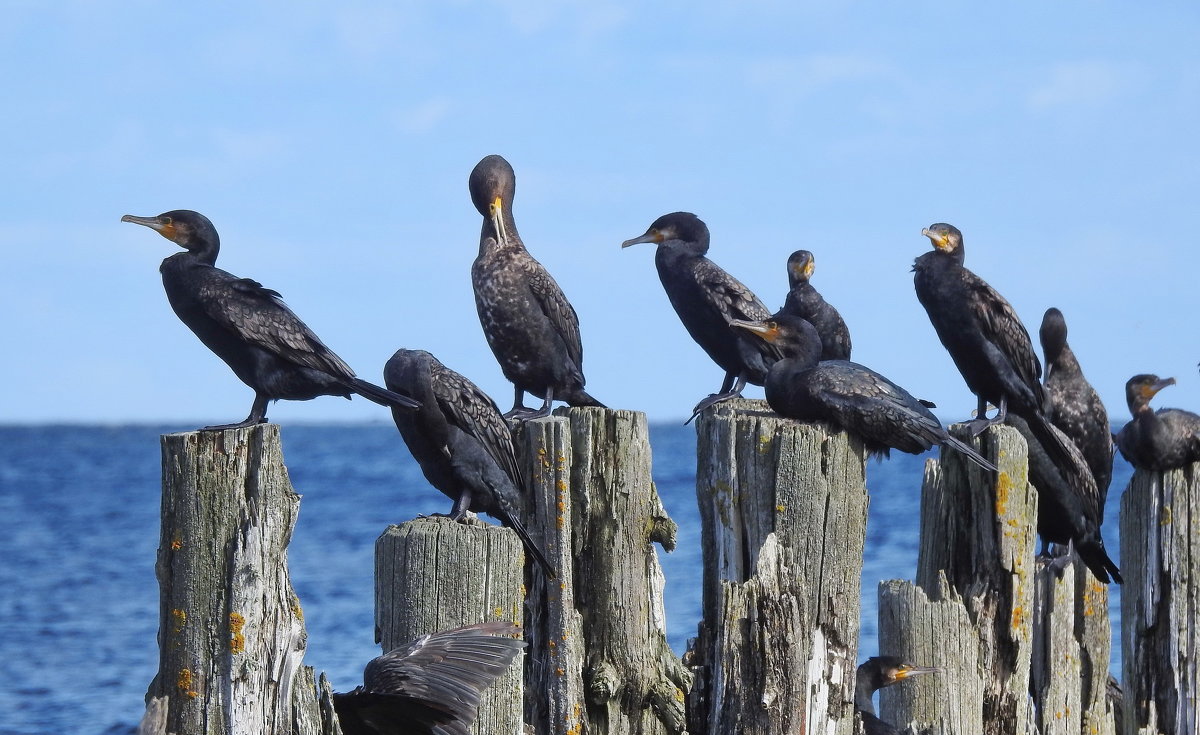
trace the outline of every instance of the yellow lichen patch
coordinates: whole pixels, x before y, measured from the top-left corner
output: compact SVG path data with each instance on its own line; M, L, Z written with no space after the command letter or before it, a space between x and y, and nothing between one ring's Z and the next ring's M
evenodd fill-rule
M187 620L187 612L181 609L174 609L170 612L175 621L175 632L180 632L185 627Z
M299 600L297 596L293 595L290 602L290 608L295 618L303 623L304 620L304 614Z
M996 495L995 508L997 515L1002 516L1006 515L1008 498L1012 488L1012 480L1009 474L1005 472L1001 472L997 474L996 487Z
M773 442L773 437L770 435L760 435L758 441L758 452L761 454L766 454L771 450Z
M185 668L180 671L176 684L182 694L190 698L195 698L199 694L192 688L194 683L194 675L189 669Z
M1022 606L1016 606L1012 612L1011 627L1013 630L1017 630L1023 627L1025 611Z
M230 649L233 654L239 654L244 652L245 648L245 638L242 632L246 622L244 617L240 614L236 612L231 612L229 617L230 637Z
M560 676L565 676L565 670L562 668L556 668L555 670L557 675Z
M1162 514L1158 525L1170 525L1173 521L1173 513L1171 505L1162 505Z
M494 616L498 619L503 619L504 610L500 607L496 607L493 611Z
M675 692L675 697L677 701L682 702L685 700L686 694L680 687L676 687Z
M777 513L783 514L786 510L786 505L781 503L782 504L777 504L776 509Z
M171 550L176 551L180 550L183 546L182 540L179 536L175 536L170 543Z

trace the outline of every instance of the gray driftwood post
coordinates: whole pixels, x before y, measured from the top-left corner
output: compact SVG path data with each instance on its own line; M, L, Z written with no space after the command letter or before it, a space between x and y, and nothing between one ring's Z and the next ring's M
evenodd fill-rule
M236 734L332 732L323 728L311 669L301 666L306 637L301 609L288 577L286 548L298 513L299 499L292 489L283 463L277 426L268 424L245 429L165 435L162 439L163 481L161 538L156 569L160 585L159 670L147 693L148 708L140 733Z
M530 631L534 647L530 689L536 693L537 732L651 735L683 732L685 724L683 702L691 677L666 642L662 595L663 577L653 543L674 549L675 525L666 515L651 478L651 458L645 414L638 412L577 407L526 426L522 441L534 482L534 523L542 530L550 559L558 565L559 576L530 605L543 610L544 617Z
M689 656L698 680L689 699L689 724L695 733L853 733L853 698L859 624L859 594L866 521L865 452L860 441L822 425L804 424L775 416L762 401L737 400L720 404L702 415L697 426L699 463L697 481L704 550L704 617Z
M1121 501L1121 568L1125 581L1122 591L1123 667L1125 735L1148 733L1195 735L1200 732L1200 584L1200 468L1200 463L1166 472L1136 471Z

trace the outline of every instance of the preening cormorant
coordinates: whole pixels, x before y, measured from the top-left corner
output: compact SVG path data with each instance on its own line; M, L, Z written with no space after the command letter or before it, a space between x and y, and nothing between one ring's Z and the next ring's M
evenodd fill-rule
M1040 382L1041 368L1027 331L1011 306L999 293L963 265L965 256L961 232L950 224L936 223L921 231L933 242L934 249L918 257L913 266L916 295L926 310L938 336L978 401L978 415L969 425L976 436L993 423L1002 423L1009 410L1024 419L1055 461L1067 464L1071 462L1069 448L1062 443L1061 435L1051 431L1052 425L1044 410L1044 392ZM999 407L993 420L985 416L989 402Z
M1050 307L1044 315L1039 334L1046 364L1046 376L1043 384L1046 400L1046 412L1052 423L1066 435L1080 450L1093 475L1100 498L1105 498L1111 479L1114 448L1108 414L1098 394L1084 376L1077 359L1067 342L1067 327L1060 309Z
M419 402L421 407L417 411L394 410L393 417L402 437L430 483L454 501L450 517L460 521L468 511L489 513L518 534L529 556L540 565L548 577L556 576L553 567L530 537L521 520L525 488L509 428L493 400L466 377L448 368L427 351L400 349L387 362L384 372L387 388Z
M850 360L852 346L849 331L839 312L824 300L820 293L811 285L810 279L815 269L814 255L808 250L797 250L788 259L789 292L783 307L777 312L777 316L787 314L797 316L811 323L816 329L821 338L822 348L821 360Z
M372 660L364 669L364 684L350 692L333 695L333 703L342 732L346 735L467 735L477 716L481 693L495 682L525 646L525 641L511 637L520 633L520 628L507 622L490 622L429 634Z
M1131 378L1126 385L1127 403L1133 418L1119 432L1116 441L1123 457L1137 468L1158 471L1179 468L1200 460L1200 415L1184 410L1168 408L1155 411L1148 404L1156 393L1175 382L1174 378L1159 379L1156 375L1140 374Z
M915 676L941 672L941 668L917 666L905 663L895 656L877 656L870 658L858 667L856 676L855 707L861 718L867 735L899 735L902 731L876 716L872 698L875 691Z
M351 368L325 345L283 302L278 293L249 278L239 278L215 266L220 247L218 233L207 217L190 210L175 210L151 217L124 215L120 221L147 226L186 250L166 258L159 267L168 299L177 316L256 394L248 417L239 423L203 427L205 431L238 428L265 422L268 401L280 399L307 400L326 394L349 398L352 392L381 405L402 409L414 409L418 403L357 378Z
M549 272L528 253L518 233L512 211L516 173L503 157L489 154L476 165L469 178L470 197L483 218L479 252L472 268L472 281L478 314L487 340L506 378L515 385L514 407L505 416L537 417L549 415L553 400L564 401L573 406L604 406L584 391L583 354L577 314ZM525 391L545 400L541 409L531 410L522 405Z
M873 456L886 457L892 448L914 454L922 453L937 444L953 448L981 467L994 472L997 468L966 444L950 435L926 406L902 388L873 370L849 361L819 361L821 342L815 328L806 321L788 314L757 322L735 320L732 324L757 337L778 351L765 382L766 398L771 407L782 416L807 421L823 421L858 435Z
M759 321L769 318L771 312L749 289L706 257L710 239L708 227L695 215L684 211L660 216L643 235L623 242L622 248L641 243L658 244L655 261L660 279L671 303L690 335L726 373L720 390L701 401L693 410L692 418L711 405L740 395L747 383L763 385L769 366L769 357L759 345L737 333L730 325L733 320Z

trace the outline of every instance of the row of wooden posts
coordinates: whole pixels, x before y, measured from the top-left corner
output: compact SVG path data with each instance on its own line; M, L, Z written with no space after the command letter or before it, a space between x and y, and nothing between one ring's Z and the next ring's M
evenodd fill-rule
M702 518L704 619L682 660L667 645L661 569L655 546L672 551L677 533L654 488L646 420L640 412L574 408L524 425L519 438L532 495L527 524L559 571L555 580L524 576L518 539L505 529L425 517L387 528L376 544L376 634L383 651L434 630L499 618L523 624L529 645L522 670L515 666L486 694L474 732L483 734L849 734L855 731L853 700L858 648L860 584L868 505L865 451L858 440L827 428L778 418L759 401L732 401L707 412L698 422L697 496ZM920 734L1200 733L1196 704L1200 598L1200 484L1195 467L1167 473L1136 473L1121 502L1123 697L1109 696L1110 631L1106 591L1080 563L1046 566L1035 563L1036 492L1028 485L1025 443L1013 429L995 426L978 439L977 448L1001 469L992 476L950 451L927 463L921 495L921 541L915 581L887 580L879 588L879 652L944 671L881 692L881 717ZM159 671L149 690L142 734L338 733L327 681L302 664L306 638L301 607L287 577L286 549L300 504L287 479L276 425L241 430L164 435L162 532L157 567L161 590Z

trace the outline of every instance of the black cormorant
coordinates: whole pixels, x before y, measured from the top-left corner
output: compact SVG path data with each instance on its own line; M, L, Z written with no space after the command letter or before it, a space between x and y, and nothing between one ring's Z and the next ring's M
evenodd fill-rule
M1084 376L1077 360L1067 341L1067 327L1060 309L1051 307L1044 315L1039 334L1046 364L1046 375L1043 385L1046 398L1046 412L1052 423L1064 433L1079 448L1091 471L1100 497L1105 498L1111 479L1114 448L1108 414L1098 394Z
M1041 368L1028 333L1010 304L988 284L964 266L964 247L960 230L948 224L936 223L921 231L933 242L934 250L917 257L913 267L916 292L943 344L978 401L978 415L968 424L976 435L992 424L1002 422L1010 410L1025 420L1056 462L1070 464L1070 450L1062 444L1061 435L1051 431L1052 424L1043 410L1044 392L1040 382ZM985 417L988 403L999 407L994 419Z
M315 334L284 304L278 293L249 278L239 278L214 266L219 252L219 235L207 217L190 210L174 210L153 217L123 216L121 221L147 226L186 250L164 259L160 268L168 299L177 316L256 393L249 416L242 422L204 427L204 431L237 428L265 422L268 401L280 399L307 400L326 394L349 398L352 392L381 405L404 409L416 408L418 403L357 378L348 365L321 342Z
M1123 457L1137 468L1158 471L1179 468L1200 460L1200 416L1189 411L1168 408L1155 411L1148 405L1151 398L1162 389L1175 383L1174 378L1159 379L1157 375L1141 374L1133 377L1126 383L1126 396L1129 409L1133 417L1118 433L1116 443Z
M714 403L740 395L747 382L762 386L769 367L769 358L762 348L736 333L730 325L733 320L759 321L769 318L771 312L749 289L706 257L710 239L708 227L695 214L676 212L657 218L643 235L623 242L622 248L641 243L658 244L655 261L660 279L671 303L690 335L726 373L720 391L703 400L694 408L692 418Z
M821 338L822 348L821 360L850 360L852 345L848 328L836 308L826 302L819 292L811 285L810 280L816 266L812 252L805 250L797 250L790 256L787 264L790 289L784 305L776 315L790 314L806 320L814 326Z
M873 702L873 693L882 688L893 685L910 677L940 672L941 668L917 666L905 663L895 656L877 656L870 658L858 667L856 676L855 707L861 718L867 735L899 735L902 731L878 718L875 713Z
M518 534L529 555L542 567L548 577L556 576L553 567L529 536L521 521L524 486L509 428L493 400L467 378L445 366L427 351L400 349L388 361L384 369L385 383L390 390L421 402L417 411L394 410L393 415L399 432L430 483L454 501L450 517L460 521L468 511L490 513Z
M503 622L490 622L429 634L374 659L364 669L364 684L350 692L333 695L333 703L342 732L346 735L467 735L477 716L481 693L501 676L524 647L525 641L511 637L520 633L518 626Z
M479 252L472 268L472 282L480 321L487 340L506 378L515 385L514 407L505 415L527 418L549 415L553 400L564 401L573 406L604 406L584 391L583 354L577 314L549 272L528 253L518 233L512 211L516 175L508 162L499 155L488 155L477 164L469 177L469 190L476 209L483 215ZM545 400L541 410L530 410L522 404L525 391Z
M847 361L818 361L822 345L815 328L806 321L789 314L757 322L735 320L732 324L758 337L779 352L765 381L766 398L771 407L782 416L807 421L823 421L858 435L872 455L883 458L892 448L918 455L937 444L954 448L979 466L994 472L997 468L968 445L947 433L938 420L920 401L885 377L859 364Z

